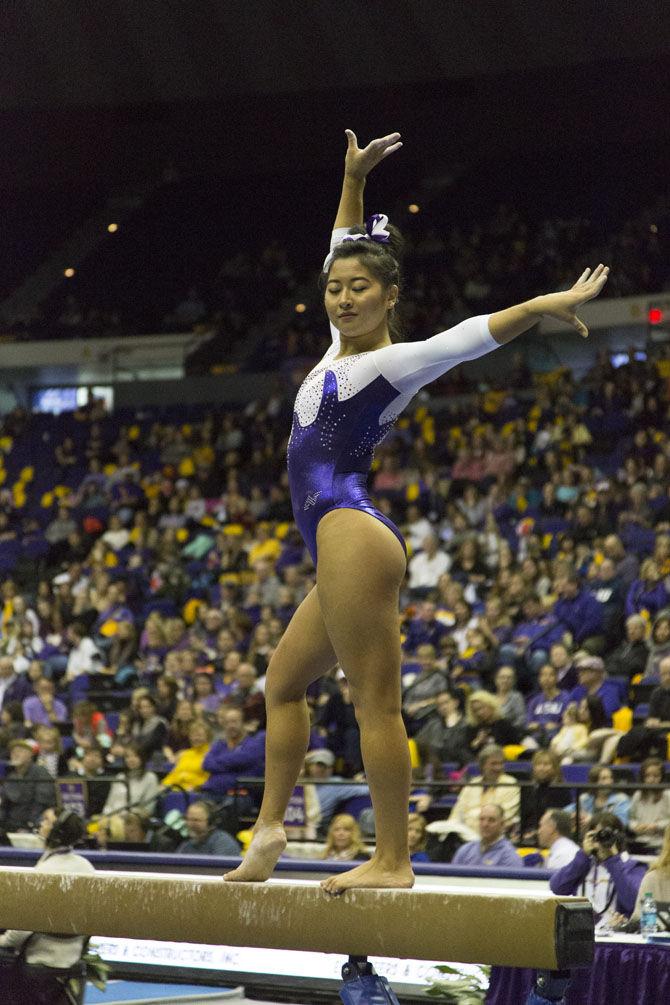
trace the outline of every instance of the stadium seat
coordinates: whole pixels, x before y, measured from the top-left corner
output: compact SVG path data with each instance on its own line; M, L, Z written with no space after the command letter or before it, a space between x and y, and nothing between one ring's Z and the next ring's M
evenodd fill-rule
M568 764L560 766L563 778L566 783L579 784L588 782L589 772L593 766L592 764L579 763L575 764Z
M522 778L526 778L530 777L532 770L532 763L529 761L505 761L504 768L505 773Z
M346 800L336 808L338 813L345 813L349 814L358 820L361 813L364 809L372 808L372 802L369 795L353 796Z

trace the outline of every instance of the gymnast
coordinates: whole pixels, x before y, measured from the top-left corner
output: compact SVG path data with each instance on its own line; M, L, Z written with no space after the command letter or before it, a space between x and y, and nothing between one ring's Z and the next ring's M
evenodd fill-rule
M251 844L242 864L223 878L228 881L263 881L269 877L286 844L283 822L288 802L302 768L308 744L310 725L305 690L339 662L347 675L361 736L361 751L376 821L376 850L370 861L321 882L327 893L337 896L350 887L412 887L414 879L408 848L408 806L411 772L407 737L401 714L399 591L406 569L406 550L399 529L375 507L367 492L367 478L375 448L419 389L463 361L475 359L516 338L547 315L569 323L584 337L588 329L575 313L577 306L599 295L608 277L608 267L587 268L570 290L542 296L487 316L474 317L420 343L394 344L397 325L394 311L402 289L395 231L380 214L364 229L363 193L367 174L402 145L399 132L376 139L360 150L355 133L348 129L342 193L322 277L325 308L330 322L332 345L298 390L288 448L288 469L294 517L316 566L316 584L295 613L269 664L265 692L267 712L265 791Z

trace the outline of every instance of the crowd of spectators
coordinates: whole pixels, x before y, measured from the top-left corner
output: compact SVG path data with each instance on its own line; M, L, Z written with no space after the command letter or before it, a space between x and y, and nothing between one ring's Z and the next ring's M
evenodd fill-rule
M413 807L436 824L447 818L459 840L477 840L484 811L492 835L501 820L506 838L537 842L546 811L560 810L583 820L612 810L646 849L658 847L667 818L667 801L650 791L633 798L619 792L610 764L647 761L643 778L663 776L670 716L670 446L667 383L670 365L662 352L617 368L601 353L579 383L565 369L534 379L517 358L503 389L454 399L439 411L425 398L409 410L377 452L369 484L378 506L402 528L411 554L401 600L404 717L418 757ZM264 678L269 660L296 608L314 584L314 568L293 524L284 463L292 400L279 384L275 394L240 411L202 407L107 413L98 400L56 419L15 410L4 418L0 438L0 757L9 761L0 808L2 834L34 826L54 798L53 778L74 774L86 781L87 812L101 843L143 828L146 841L159 840L148 825L177 791L205 803L185 813L192 841L199 842L198 825L216 818L230 834L254 813L260 789L242 779L262 776L264 765ZM309 688L312 729L306 776L338 784L316 786L305 803L304 828L322 834L341 803L361 797L364 779L358 729L344 667ZM593 764L592 788L576 801L562 799L565 768ZM462 783L472 763L480 772L454 802L425 782ZM507 761L528 765L535 787L530 797L505 770Z

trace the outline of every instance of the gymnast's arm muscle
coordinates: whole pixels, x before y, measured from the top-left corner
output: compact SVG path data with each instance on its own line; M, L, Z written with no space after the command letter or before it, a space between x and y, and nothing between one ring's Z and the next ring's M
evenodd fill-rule
M330 253L343 240L350 228L363 225L364 219L364 203L363 196L365 185L365 175L360 176L349 173L346 162L340 198L330 242ZM330 327L332 342L339 348L339 331L331 322ZM348 144L351 149L350 134L347 130Z
M488 315L471 318L422 342L412 343L397 343L375 351L375 361L381 373L393 386L403 393L414 393L461 362L478 358L498 347L499 343L492 337L488 324Z
M364 205L363 196L365 184L365 179L349 175L345 170L339 204L334 225L334 231L343 228L347 230L352 227L364 225Z

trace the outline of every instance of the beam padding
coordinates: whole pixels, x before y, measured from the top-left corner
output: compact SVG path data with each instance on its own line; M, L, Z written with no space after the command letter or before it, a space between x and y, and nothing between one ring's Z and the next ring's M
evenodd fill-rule
M81 875L64 875L7 867L0 869L0 927L30 931L323 952L329 953L468 962L552 969L590 962L593 952L593 912L584 898L561 898L541 893L515 895L503 890L421 887L410 890L353 890L333 899L315 882L294 880L247 884L225 883L218 877L175 874L104 872Z

